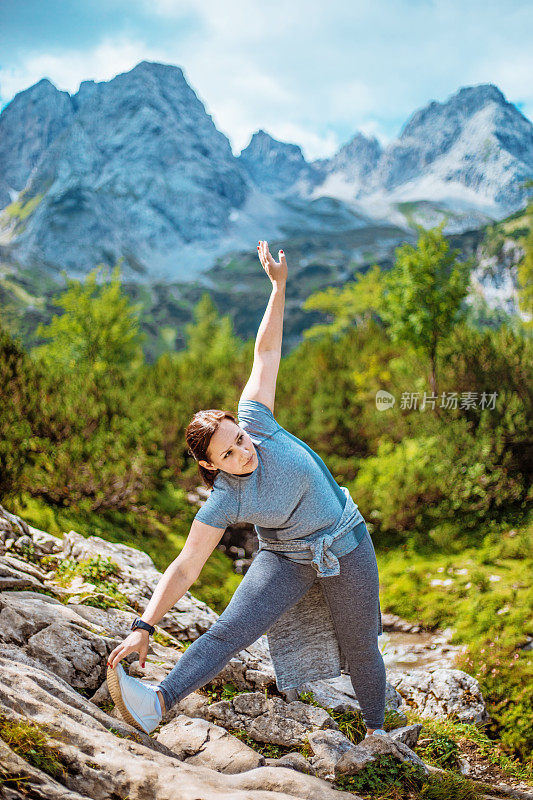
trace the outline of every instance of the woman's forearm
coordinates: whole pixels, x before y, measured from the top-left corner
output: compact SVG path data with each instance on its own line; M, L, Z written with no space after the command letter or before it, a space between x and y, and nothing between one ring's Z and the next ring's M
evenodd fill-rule
M285 302L285 282L277 282L272 284L272 289L268 304L259 327L255 343L255 352L276 351L281 352L283 329L283 321Z
M156 625L164 616L186 592L192 584L194 580L188 572L184 570L182 566L174 561L169 566L161 577L147 606L140 618L149 624Z

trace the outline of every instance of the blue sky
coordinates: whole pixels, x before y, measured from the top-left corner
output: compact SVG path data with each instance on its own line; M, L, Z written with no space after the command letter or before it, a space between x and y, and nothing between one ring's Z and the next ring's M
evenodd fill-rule
M533 119L533 4L528 0L441 0L209 0L0 0L0 109L18 92L47 76L58 88L74 93L83 79L107 80L146 59L179 65L219 129L227 135L236 154L248 143L252 133L261 128L277 138L299 144L309 159L331 155L358 130L378 137L384 144L397 136L410 114L433 99L442 102L463 86L494 82L527 117Z

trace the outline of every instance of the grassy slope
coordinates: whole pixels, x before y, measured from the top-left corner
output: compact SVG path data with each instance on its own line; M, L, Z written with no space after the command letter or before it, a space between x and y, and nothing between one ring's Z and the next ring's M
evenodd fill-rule
M479 679L486 703L493 720L488 729L490 736L500 737L507 751L519 755L532 765L533 729L530 712L533 701L533 665L530 650L523 649L533 636L532 541L533 526L529 518L513 525L495 524L489 531L479 531L479 546L472 546L453 554L422 554L414 552L408 546L378 555L383 610L395 613L431 628L452 626L455 631L452 643L468 645L468 650L456 665Z

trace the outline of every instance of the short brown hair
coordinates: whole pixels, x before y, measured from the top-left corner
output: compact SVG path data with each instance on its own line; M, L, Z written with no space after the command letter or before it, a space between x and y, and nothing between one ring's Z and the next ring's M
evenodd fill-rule
M206 410L201 410L195 413L185 431L185 437L189 448L188 453L194 457L196 461L202 460L211 461L207 453L210 442L213 435L219 427L222 420L226 418L238 424L235 418L231 413L218 409L208 409ZM198 469L201 477L207 485L212 488L216 477L220 470L209 470L198 463Z

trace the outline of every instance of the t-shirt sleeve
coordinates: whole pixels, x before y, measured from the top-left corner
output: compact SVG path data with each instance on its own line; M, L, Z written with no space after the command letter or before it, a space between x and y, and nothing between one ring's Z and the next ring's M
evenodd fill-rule
M274 433L281 427L275 418L269 407L259 401L253 400L241 399L238 404L238 413L239 425L251 436L268 437Z
M232 497L227 493L215 487L211 491L208 497L195 516L199 521L217 528L225 528L237 521L237 512L236 497Z

